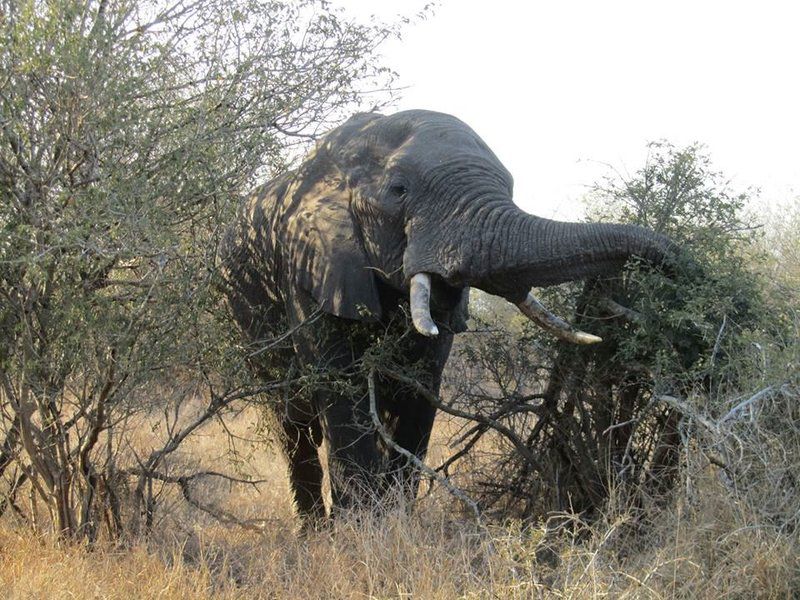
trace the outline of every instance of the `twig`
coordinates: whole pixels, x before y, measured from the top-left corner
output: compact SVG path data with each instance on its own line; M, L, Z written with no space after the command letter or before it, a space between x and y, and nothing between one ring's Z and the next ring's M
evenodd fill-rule
M26 471L22 470L19 474L15 473L14 477L14 481L0 502L0 518L9 506L20 516L27 521L27 517L22 512L16 504L16 493L22 485L28 478Z
M719 434L719 429L718 424L701 414L687 403L686 402L672 396L666 395L662 395L657 399L679 411L680 413L693 419L705 427L706 429L715 434Z
M710 360L710 364L712 368L715 364L715 360L719 350L724 332L727 322L727 314L724 314L722 322L716 338L714 346L711 355Z
M282 126L277 123L277 121L273 121L270 125L280 133L289 137L301 138L311 140L317 140L320 136L313 134L308 134L300 132L292 131L286 129Z
M473 435L466 444L463 445L460 450L452 455L443 463L434 469L438 472L442 472L447 476L449 473L449 468L457 461L467 455L467 454L484 435L489 427L483 424L478 424L473 430Z
M201 477L216 477L224 479L233 483L239 483L249 485L256 487L261 484L268 482L268 479L255 480L239 478L216 471L210 470L205 470L196 472L186 475L175 476L148 469L143 467L138 469L125 469L120 471L120 473L136 476L147 476L166 483L178 483L182 481L190 482Z
M275 347L291 336L297 331L303 327L311 324L318 320L321 316L323 314L321 310L317 310L306 319L277 337L265 343L259 349L248 354L248 359L259 355Z
M544 472L543 466L521 439L509 428L496 420L486 416L459 410L442 402L439 398L416 380L376 364L372 369L377 370L382 374L387 376L407 385L421 395L432 405L443 412L475 422L483 424L493 429L508 439L522 457L531 465L540 472Z
M600 306L610 312L615 317L619 316L633 323L639 324L643 324L645 320L642 314L634 310L620 304L607 297L600 300Z
M624 427L635 423L639 421L640 417L635 418L631 419L619 423L613 424L608 427L604 430L603 429L602 435L608 435L612 431L616 429Z
M3 443L0 447L0 476L2 476L8 466L12 463L16 456L18 449L20 434L19 429L20 423L19 416L15 415L11 425L8 429Z
M707 429L714 437L715 441L719 439L720 433L720 425L724 419L717 423L706 417L701 414L687 403L669 395L662 395L657 399L672 407L682 414L692 419ZM703 452L710 462L716 466L721 468L727 472L730 472L731 468L727 461L709 449L704 449Z

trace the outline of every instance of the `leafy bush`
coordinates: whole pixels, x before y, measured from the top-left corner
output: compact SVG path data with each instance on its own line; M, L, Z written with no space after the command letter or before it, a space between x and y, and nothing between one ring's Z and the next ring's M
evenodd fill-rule
M768 345L796 348L796 326L791 317L791 307L766 293L766 284L749 263L762 260L757 250L757 227L743 217L749 194L733 194L699 146L677 149L665 143L650 144L647 163L629 179L610 178L595 188L590 199L590 218L639 224L673 237L689 252L666 272L633 261L619 277L542 291L547 304L572 317L578 327L603 337L603 344L581 348L555 341L527 323L497 317L486 299L477 323L486 333L473 334L460 353L459 377L450 381L451 406L476 416L477 422L458 434L456 460L476 447L491 457L472 457L474 472L465 484L480 498L482 509L537 518L564 511L576 512L591 520L612 497L635 509L672 488L696 415L708 413L724 416L733 400L757 385L769 385L758 374L761 357L758 349ZM705 457L722 468L733 468L719 453L709 452ZM510 323L523 329L517 336L496 332ZM482 435L493 433L494 443L480 443ZM451 458L443 467L449 471L455 461Z
M11 507L23 521L72 537L94 539L103 522L114 536L124 528L119 496L134 476L137 505L130 517L152 522L152 479L181 484L177 479L157 470L185 437L237 399L256 392L245 374L226 315L222 315L213 276L219 234L241 198L257 180L284 167L293 147L354 106L365 86L390 83L391 75L374 64L373 52L389 31L348 22L321 1L224 0L132 2L127 0L6 2L0 14L0 294L0 421L5 435L0 453L0 471L6 482L0 513ZM135 414L151 410L165 411L166 441L136 456L125 426ZM16 502L18 491L27 484L51 521L37 521L36 509L26 513ZM186 405L201 390L209 403L185 421Z

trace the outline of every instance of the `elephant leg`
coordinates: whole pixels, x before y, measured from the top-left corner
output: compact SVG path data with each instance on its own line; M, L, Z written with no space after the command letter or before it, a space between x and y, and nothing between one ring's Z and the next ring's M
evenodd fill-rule
M424 397L409 393L399 398L392 411L396 420L393 437L396 444L415 455L420 461L424 461L429 444L431 432L435 418L436 410ZM413 500L417 495L419 484L419 468L415 463L395 450L390 449L391 458L390 467L392 475L389 481L394 485L400 486L407 498Z
M426 398L410 389L398 389L397 383L389 379L381 381L385 410L394 426L391 429L393 440L396 444L415 455L420 461L424 461L428 447L436 413L436 409ZM433 341L417 336L416 342L409 347L407 358L409 363L421 359L426 371L422 378L429 390L438 395L440 389L442 372L452 345L452 335L442 334L439 338ZM391 484L400 486L408 499L415 499L419 485L419 469L417 464L390 447L389 451L392 476L389 480Z
M379 479L386 463L379 450L369 410L366 382L354 366L371 343L370 335L354 330L352 323L323 314L313 326L299 328L292 337L298 358L308 367L322 373L335 372L335 386L324 380L313 392L312 405L314 414L318 415L321 428L328 450L328 471L331 489L332 512L373 505L380 497ZM311 318L317 306L307 295L298 293L290 306L290 322L296 326Z
M334 394L325 394L320 401L324 427L323 428L329 451L328 461L332 501L332 509L337 510L345 510L361 507L371 507L379 503L383 495L379 482L386 465L378 449L375 432L369 412L369 404L366 396L354 401L351 397Z
M283 418L282 422L284 451L287 458L289 470L290 487L294 503L305 528L318 526L325 518L325 510L322 493L323 472L318 453L312 434L311 427L293 421L289 418Z

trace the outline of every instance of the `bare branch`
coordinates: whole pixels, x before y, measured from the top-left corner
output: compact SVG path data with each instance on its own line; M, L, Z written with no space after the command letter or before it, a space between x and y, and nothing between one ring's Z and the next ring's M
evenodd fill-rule
M185 500L192 506L210 515L221 523L235 525L251 531L262 533L268 524L273 523L278 519L271 518L241 519L230 512L220 508L200 501L193 493L192 484L200 478L217 477L233 483L244 484L255 487L270 480L253 480L237 478L220 472L209 470L200 471L186 475L174 476L148 469L125 469L123 473L138 477L145 477L149 479L154 479L167 483L178 485Z
M638 312L622 305L607 297L604 297L600 303L601 307L607 310L614 316L622 317L630 322L635 323L640 325L644 323L644 317Z
M732 419L736 418L736 416L747 408L751 406L774 393L781 385L772 385L765 388L738 404L734 407L719 420L719 425L721 425Z

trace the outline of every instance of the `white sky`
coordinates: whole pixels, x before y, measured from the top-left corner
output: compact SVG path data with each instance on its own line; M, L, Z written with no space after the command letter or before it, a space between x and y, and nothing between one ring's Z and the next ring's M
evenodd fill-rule
M408 27L401 42L392 42L384 48L385 63L400 74L399 84L408 87L396 108L427 108L450 113L464 120L483 137L515 177L515 201L526 210L550 217L572 218L581 214L584 187L606 172L600 161L632 172L644 162L648 140L666 139L679 146L695 141L706 144L715 166L732 179L733 188L760 187L764 201L779 202L800 195L800 1L638 0L442 0L432 17ZM383 19L416 12L424 3L418 0L335 0L331 3L362 17L375 13Z

